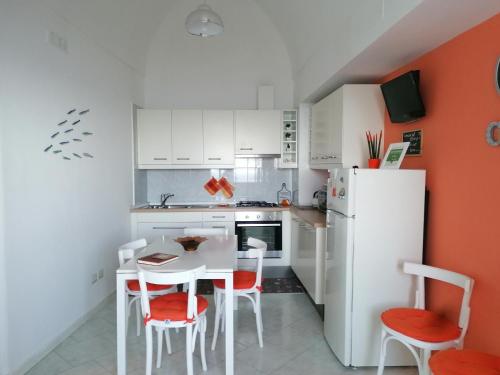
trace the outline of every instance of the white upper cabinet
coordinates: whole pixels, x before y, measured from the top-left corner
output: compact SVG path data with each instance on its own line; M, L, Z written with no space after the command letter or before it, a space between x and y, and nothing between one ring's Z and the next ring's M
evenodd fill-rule
M204 165L234 165L234 112L229 110L207 110L203 112L203 132L204 154Z
M275 155L280 158L281 150L281 111L275 110L237 110L235 113L235 155Z
M311 162L316 164L341 163L342 139L342 91L339 89L313 106L312 111L311 144Z
M137 112L137 161L139 168L153 168L159 165L167 165L172 163L172 151L171 147L172 133L172 112L169 110L153 110L139 109Z
M202 110L172 110L172 152L173 164L190 165L199 165L203 164L203 133Z
M379 133L384 128L384 113L385 109L381 92L379 85L367 84L351 84L343 86L311 107L312 109L310 167L320 169L325 169L342 167L349 168L355 166L363 168L367 166L368 154L365 132L369 130L373 133Z

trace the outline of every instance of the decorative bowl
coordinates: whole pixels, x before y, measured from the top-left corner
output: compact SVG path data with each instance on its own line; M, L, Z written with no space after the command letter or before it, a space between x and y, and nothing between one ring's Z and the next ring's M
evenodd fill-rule
M208 239L205 237L196 236L194 237L180 237L175 239L175 243L176 242L182 245L185 251L196 251L200 243L201 243Z

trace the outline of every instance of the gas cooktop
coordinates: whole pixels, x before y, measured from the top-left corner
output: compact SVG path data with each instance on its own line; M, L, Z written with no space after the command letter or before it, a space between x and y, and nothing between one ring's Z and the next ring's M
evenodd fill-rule
M236 203L236 207L279 207L278 204L274 203L271 203L263 201L241 201Z

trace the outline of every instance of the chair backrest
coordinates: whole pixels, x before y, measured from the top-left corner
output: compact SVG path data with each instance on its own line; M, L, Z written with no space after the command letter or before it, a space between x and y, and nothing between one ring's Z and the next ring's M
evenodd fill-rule
M213 235L228 235L228 228L224 227L219 227L221 228L185 228L184 231L184 235L192 236Z
M256 282L255 287L261 287L262 281L262 276L263 260L264 254L267 249L267 243L261 240L255 238L249 237L247 240L247 244L253 248L248 249L248 258L257 259L256 272Z
M190 319L197 316L196 281L203 273L204 275L206 269L205 265L190 270L179 272L159 272L148 270L138 265L138 277L141 294L141 304L143 317L147 317L150 316L150 300L146 283L151 283L163 285L172 285L188 283L188 305L187 318Z
M121 267L122 266L130 259L135 255L135 251L140 248L147 246L147 242L146 239L142 238L142 239L137 240L121 245L118 250L119 263Z
M417 276L417 287L415 304L415 308L425 309L425 278L437 280L451 284L463 289L463 294L458 325L462 330L460 339L462 340L467 330L470 316L470 300L474 284L474 280L468 276L451 271L443 269L420 264L405 262L403 269L405 273Z

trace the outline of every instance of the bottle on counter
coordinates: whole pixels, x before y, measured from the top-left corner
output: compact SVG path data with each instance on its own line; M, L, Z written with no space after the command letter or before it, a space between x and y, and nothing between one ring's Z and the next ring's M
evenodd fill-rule
M287 189L286 184L287 183L282 183L282 188L277 193L277 201L279 205L286 207L290 206L292 199L292 195L291 191Z

